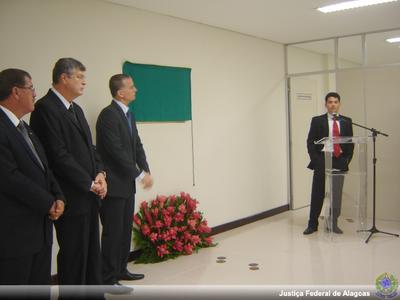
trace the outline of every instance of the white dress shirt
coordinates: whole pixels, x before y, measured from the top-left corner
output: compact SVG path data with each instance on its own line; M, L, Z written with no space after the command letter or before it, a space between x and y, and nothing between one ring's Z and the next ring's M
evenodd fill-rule
M18 119L13 112L12 112L5 107L1 105L0 104L0 109L4 110L3 111L14 125L16 127L18 126L21 121L21 120Z
M62 102L66 108L68 110L72 104L72 102L70 102L63 97L56 89L52 87L51 89L57 96Z

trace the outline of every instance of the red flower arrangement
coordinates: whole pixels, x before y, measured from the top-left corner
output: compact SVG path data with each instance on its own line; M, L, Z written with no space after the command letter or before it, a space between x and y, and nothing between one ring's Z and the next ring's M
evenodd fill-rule
M190 197L188 193L181 192L180 195L160 196L149 202L143 201L140 206L139 212L134 215L134 223L135 225L133 229L135 246L141 250L141 254L135 263L153 263L171 259L183 254L188 255L198 251L201 248L214 246L212 239L209 235L211 230L201 212L196 211L198 202Z

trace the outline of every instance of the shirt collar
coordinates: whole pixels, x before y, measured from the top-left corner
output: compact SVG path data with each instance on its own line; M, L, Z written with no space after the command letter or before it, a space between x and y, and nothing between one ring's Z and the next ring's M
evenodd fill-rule
M16 127L18 126L21 121L21 120L18 119L15 115L15 114L5 107L1 105L0 104L0 109L4 110L3 111L14 125Z
M62 102L66 108L68 110L72 104L73 103L68 101L53 87L51 87L51 89Z
M327 113L328 119L329 120L333 120L334 119L333 114L329 113ZM336 116L339 117L340 115L339 116L338 112Z
M119 106L123 111L125 115L127 115L125 114L129 111L129 107L122 102L114 98L112 100L118 104Z

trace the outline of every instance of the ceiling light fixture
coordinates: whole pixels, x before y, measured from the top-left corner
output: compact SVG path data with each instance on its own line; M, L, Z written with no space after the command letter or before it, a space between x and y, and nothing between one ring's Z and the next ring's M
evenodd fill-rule
M353 1L347 1L335 4L324 6L316 9L320 11L320 12L327 13L335 12L344 10L348 9L357 8L373 5L380 4L382 4L390 2L395 2L399 0L355 0Z
M396 37L392 38L386 39L387 42L392 43L396 43L400 42L400 37Z

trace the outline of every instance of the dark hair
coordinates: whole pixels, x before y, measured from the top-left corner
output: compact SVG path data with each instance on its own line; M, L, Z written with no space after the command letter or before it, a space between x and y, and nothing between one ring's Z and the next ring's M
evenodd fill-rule
M123 74L116 74L111 77L109 81L109 86L111 94L114 98L117 94L118 90L120 90L123 86L123 80L131 78L129 75Z
M86 71L86 67L79 61L73 58L60 58L56 63L53 69L52 77L53 83L53 84L57 84L62 74L72 75L73 71L77 69L81 71Z
M339 103L341 99L339 94L336 92L329 92L325 97L325 104L328 100L328 98L333 97L333 98L337 98L339 101Z
M27 78L31 79L31 77L29 73L23 70L19 69L8 68L0 72L0 101L2 101L9 97L12 92L12 88L17 86L18 87L24 87L26 84L26 80Z

